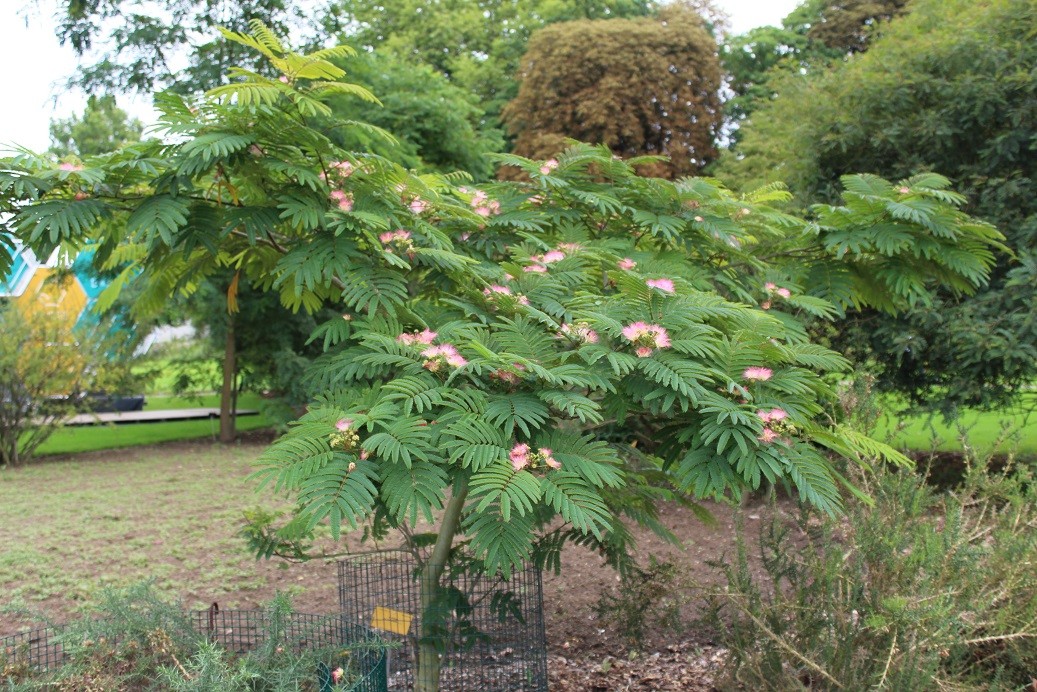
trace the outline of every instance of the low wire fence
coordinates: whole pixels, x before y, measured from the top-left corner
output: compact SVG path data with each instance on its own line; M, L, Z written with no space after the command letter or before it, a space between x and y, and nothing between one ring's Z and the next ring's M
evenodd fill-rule
M398 691L413 689L419 640L431 641L442 657L440 689L446 692L503 692L518 691L541 692L547 691L547 660L541 573L531 564L507 577L481 572L473 561L445 565L441 587L432 603L423 608L421 597L420 565L413 554L403 550L388 550L352 555L339 563L339 596L343 618L353 625L373 628L382 637L396 643L387 656L388 689Z
M269 612L260 610L225 610L211 609L206 611L192 611L184 614L194 632L220 644L231 654L243 655L256 650L268 641L272 631L276 633L277 641L294 652L341 647L349 647L352 661L359 673L356 683L351 689L356 692L384 692L387 686L385 641L366 628L352 624L340 615L326 616L292 612L276 623ZM68 661L63 642L66 627L50 626L0 638L0 682L4 667L26 666L40 672L57 669Z

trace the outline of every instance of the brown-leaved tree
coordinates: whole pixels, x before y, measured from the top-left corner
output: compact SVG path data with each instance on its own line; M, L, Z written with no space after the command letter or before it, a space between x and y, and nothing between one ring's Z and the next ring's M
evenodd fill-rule
M654 18L564 22L548 26L533 35L521 66L519 95L504 109L504 120L515 140L514 153L535 158L549 158L563 149L568 138L605 144L621 157L651 154L669 156L670 162L655 164L649 173L670 178L698 172L716 156L715 140L721 120L718 91L721 79L716 42L696 13L677 5L663 10Z

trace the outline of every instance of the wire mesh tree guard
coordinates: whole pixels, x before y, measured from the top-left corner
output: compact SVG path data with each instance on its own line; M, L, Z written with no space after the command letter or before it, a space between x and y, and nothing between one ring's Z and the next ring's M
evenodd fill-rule
M422 636L433 638L441 657L440 690L454 692L547 692L547 660L541 571L530 564L507 577L479 571L474 561L462 559L445 566L439 593L428 608L422 608L420 564L413 554L401 549L354 554L339 562L339 591L341 612L348 623L373 628L379 635L399 645L388 650L388 688L392 691L413 689L419 641Z
M384 639L376 636L367 628L350 623L340 615L329 616L292 612L286 616L278 635L278 641L297 653L306 650L353 646L350 657L360 673L350 692L384 692L386 688L386 656ZM242 655L257 649L265 643L272 624L270 612L259 610L211 610L184 613L194 631L223 646L229 653ZM68 661L61 638L66 627L55 625L0 638L0 667L22 664L41 672L57 669Z

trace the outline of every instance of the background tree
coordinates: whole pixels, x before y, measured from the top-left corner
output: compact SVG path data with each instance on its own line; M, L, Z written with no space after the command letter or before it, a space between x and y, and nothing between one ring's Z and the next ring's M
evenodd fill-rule
M284 34L296 26L315 35L319 16L308 25L303 12L297 5L278 0L165 0L155 3L138 0L62 0L57 18L56 36L62 45L69 44L80 57L96 57L96 61L81 67L68 81L88 93L152 92L158 89L168 88L183 93L199 93L220 84L233 66L264 70L265 64L241 46L213 38L217 27L239 30L247 29L249 20L256 19Z
M785 71L801 74L824 69L833 62L865 50L882 23L906 11L906 0L805 0L784 18L780 27L766 26L754 28L744 34L727 37L721 49L722 61L734 96L725 102L725 116L730 123L737 124L753 111L757 105L770 99L774 91L769 82ZM739 135L736 129L732 138L737 141Z
M487 154L503 151L504 143L502 134L485 115L476 95L453 82L429 65L412 63L389 54L363 52L343 66L348 68L350 79L377 94L381 103L373 103L354 96L342 95L328 102L335 113L349 113L352 118L378 126L393 134L393 139L354 129L340 129L331 133L337 143L346 148L373 151L419 172L434 171L443 172L466 171L480 181L491 177L494 171Z
M72 155L81 157L109 152L127 143L139 141L144 125L135 118L131 119L124 110L118 107L114 96L110 95L99 96L90 95L83 115L51 122L50 133L52 143L51 152L60 158Z
M721 121L719 91L721 77L715 42L698 15L678 5L661 11L656 18L566 22L546 27L532 37L524 59L518 96L505 109L504 118L510 132L516 137L514 151L533 158L549 158L563 149L567 138L604 144L620 157L653 154L670 157L653 171L673 177L700 171L716 154L715 141Z
M945 171L967 196L970 211L1004 229L1016 258L1003 257L987 290L966 301L942 294L933 303L891 319L866 312L852 315L837 343L864 359L872 358L881 375L879 384L910 394L914 401L947 408L967 404L998 404L1010 399L1037 375L1037 329L1033 309L1037 279L1037 188L1037 161L1031 150L1036 137L1037 81L1031 68L1037 59L1032 33L1037 11L1029 0L997 0L985 3L918 1L907 15L889 23L867 52L828 71L805 75L787 74L773 82L777 97L752 115L740 144L716 169L717 175L747 189L782 177L801 201L831 199L840 176L855 169L896 177L927 170Z
M517 90L516 75L529 38L534 31L548 24L579 19L598 19L645 16L654 8L653 0L533 0L525 2L509 2L501 0L408 0L386 3L375 0L341 0L335 4L334 20L328 24L328 31L362 47L393 55L410 64L425 64L448 76L452 82L477 95L492 126L497 127L500 109L514 97Z

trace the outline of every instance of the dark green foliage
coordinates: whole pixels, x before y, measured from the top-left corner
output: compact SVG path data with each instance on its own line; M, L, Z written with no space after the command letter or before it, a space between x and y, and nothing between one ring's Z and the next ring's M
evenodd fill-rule
M971 468L963 486L945 495L926 485L918 474L883 470L865 484L876 505L852 504L846 517L819 523L806 517L789 526L780 517L762 530L762 559L768 582L753 578L741 533L735 561L721 563L728 586L713 595L709 623L720 632L720 643L731 651L721 688L808 689L1017 690L1029 686L1037 659L1037 577L1031 566L1037 557L1037 537L1031 528L1037 519L1037 490L1031 469L1021 468L993 475L980 462Z
M334 5L334 20L328 23L329 33L342 32L351 42L395 56L409 63L429 65L466 90L477 95L491 123L496 124L502 106L515 96L519 63L531 34L547 24L582 19L602 19L648 15L654 4L649 0L527 0L519 3L499 0L409 0L386 3L375 0L341 0Z
M783 19L781 27L767 26L753 28L746 33L728 38L721 48L721 59L730 79L729 85L735 96L724 103L725 116L732 124L737 124L772 97L781 73L801 74L824 70L831 64L847 59L849 55L866 50L885 22L906 11L906 0L805 0ZM740 136L737 128L731 135L736 143Z
M618 156L659 155L670 159L648 167L653 172L670 178L698 172L715 157L715 141L721 121L719 96L720 76L715 41L705 28L700 17L689 10L676 7L660 11L656 17L642 19L568 22L551 25L533 35L524 58L518 95L504 111L504 120L515 139L514 150L521 155L536 158L554 157L573 139L604 144Z
M343 96L331 99L328 104L338 113L348 114L351 119L371 123L393 134L395 141L354 128L333 130L332 137L339 145L352 150L364 149L381 154L409 168L443 172L466 171L479 181L492 177L493 170L487 154L503 150L503 135L486 120L483 108L472 93L449 81L446 76L427 65L416 65L394 56L375 53L364 53L346 64L351 80L366 87L379 96L380 106L356 97Z
M1037 326L1032 308L1037 277L1037 207L1034 187L1037 174L1032 148L1037 120L1037 85L1031 68L1037 58L1033 33L1037 10L1029 0L998 0L988 3L919 1L907 16L891 21L866 53L827 72L782 76L771 83L778 96L745 125L737 154L724 158L716 173L746 188L783 178L801 202L832 199L839 177L851 171L867 171L893 179L931 170L942 172L966 195L968 211L1002 229L1015 256L1001 255L987 289L966 301L944 291L929 305L910 310L893 319L866 311L852 316L835 346L877 363L880 387L909 393L913 401L949 410L962 405L997 405L1011 399L1037 375Z
M816 10L816 17L812 17L807 32L807 36L844 55L863 51L867 49L870 41L880 27L880 23L898 16L906 11L907 0L823 0L819 2L806 3L805 9ZM792 14L802 18L802 11Z

